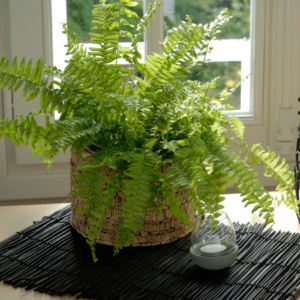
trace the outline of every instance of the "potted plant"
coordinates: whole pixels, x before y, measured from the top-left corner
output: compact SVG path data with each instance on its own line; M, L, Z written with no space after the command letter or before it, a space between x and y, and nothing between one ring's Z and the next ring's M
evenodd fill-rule
M100 0L99 4L94 6L91 40L96 46L87 51L80 45L79 37L73 32L69 33L64 24L64 33L68 34L67 52L69 56L67 67L63 71L43 64L42 58L32 67L31 61L26 65L24 58L19 65L15 57L12 66L3 56L0 63L0 86L16 92L23 84L23 97L29 100L40 96L40 108L26 116L21 115L13 120L1 119L0 134L12 140L17 146L23 144L31 149L34 155L43 155L43 161L50 166L52 159L61 150L72 149L72 225L82 234L86 236L95 260L94 245L96 241L115 245L115 254L124 246L132 244L146 245L172 241L190 231L195 212L208 220L212 230L216 229L226 187L233 183L240 193L246 205L254 204L253 212L259 210L268 225L273 222L275 202L283 202L286 206L296 209L299 203L293 193L293 174L289 171L284 159L280 161L274 152L264 150L259 144L249 147L243 139L244 127L237 117L225 115L224 111L232 109L227 100L240 83L225 95L217 94L210 98L208 92L217 86L217 78L209 82L201 82L201 76L206 60L206 54L211 51L210 42L224 25L231 18L227 10L222 11L214 21L206 25L194 25L189 17L176 28L170 30L161 46L164 54L152 53L143 64L137 43L162 0L150 4L145 16L141 19L133 36L126 28L131 26L128 19L137 15L129 9L137 4L131 0L121 0L107 5L105 0ZM265 176L273 176L280 181L277 190L287 194L281 199L273 198L257 179L257 175L246 162L251 152L251 164L263 163L265 167ZM183 81L191 68L201 65L198 81ZM35 119L39 114L48 114L46 126L38 126ZM125 48L118 44L122 36L131 39L131 47ZM125 59L131 68L125 68L117 62L120 58ZM60 113L59 119L49 123L49 116L53 116L56 111ZM228 150L231 142L235 147L234 151ZM57 78L48 84L50 76ZM227 132L234 136L228 139ZM242 158L243 151L247 155Z

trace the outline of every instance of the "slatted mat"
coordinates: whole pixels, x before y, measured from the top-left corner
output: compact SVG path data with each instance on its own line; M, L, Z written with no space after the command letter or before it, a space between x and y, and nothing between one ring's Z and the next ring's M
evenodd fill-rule
M69 206L47 217L0 243L0 280L15 287L21 287L52 295L63 295L68 294L75 295L79 298L96 299L128 300L132 299L155 300L174 299L178 300L207 299L219 300L224 299L244 300L259 299L277 300L282 299L295 299L294 294L300 282L300 234L293 234L286 232L276 232L271 229L264 230L264 225L234 224L240 249L239 257L231 267L218 271L209 271L201 269L192 262L189 252L190 242L190 235L169 244L146 247L130 247L123 249L117 257L113 258L113 246L97 245L98 264L93 263L90 250L83 237L76 232L69 224L70 214L70 206Z

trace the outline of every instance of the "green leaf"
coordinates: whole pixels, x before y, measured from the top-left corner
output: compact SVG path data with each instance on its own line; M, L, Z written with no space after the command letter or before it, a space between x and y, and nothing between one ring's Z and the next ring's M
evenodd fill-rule
M144 149L152 150L153 146L156 144L157 140L158 139L151 139L145 143Z
M71 101L67 101L63 104L63 108L61 113L60 120L65 120L66 117L68 113L71 103Z
M29 101L37 97L40 92L40 88L39 87L37 88L30 94L26 97L26 101Z
M187 140L177 140L176 142L179 146L184 147L185 146L189 146L190 144L191 143Z
M115 21L117 22L114 22L110 25L109 30L112 30L116 28L119 28L119 22Z
M263 205L261 204L257 204L252 210L252 214L259 209L263 208Z
M18 73L19 76L23 76L24 75L25 67L25 57L24 57L21 62L20 67Z
M40 107L43 111L44 108L45 102L45 97L48 91L47 87L46 89L45 87L40 95Z
M17 57L15 57L13 61L12 74L15 75L17 74L18 70L18 66Z
M29 78L29 80L33 81L35 80L38 73L39 72L40 62L41 59L39 59L34 66Z
M24 76L25 78L29 78L29 77L31 73L32 63L32 58L27 65L26 68Z
M84 165L79 168L79 171L91 171L89 170L94 171L98 168L97 167L89 164L88 164Z
M266 222L266 226L269 224L274 223L274 219L273 218L269 218Z
M134 28L134 25L130 24L127 19L121 18L120 20L120 24L123 25L124 24L130 26L130 27Z
M139 16L134 12L128 9L123 7L121 10L121 13L125 14L127 17L135 18L139 18Z
M121 3L131 7L137 6L138 4L138 2L135 2L131 0L121 0Z
M131 51L130 47L123 47L119 45L118 48L119 53L124 54L122 55L129 54L131 53Z
M243 139L244 135L245 126L244 125L236 116L231 116L230 120L232 124L232 126L237 136L241 139Z
M10 80L10 82L7 88L8 91L11 90L12 87L16 84L17 80L17 79L18 78L14 77Z
M179 148L176 142L177 141L173 141L169 142L168 141L164 141L163 144L163 148L166 149L167 149L172 152L176 152Z
M5 67L4 72L6 73L10 73L10 66L9 61L6 61L5 63Z
M41 77L43 70L43 61L40 57L40 59L38 63L38 68L36 76L34 80L35 82L40 83L41 79Z
M4 62L6 58L5 54L4 56L1 57L0 64L0 71L1 73L4 69Z
M131 33L126 31L124 34L126 37L131 38L132 38L132 34Z
M16 92L23 84L25 80L24 78L20 78L15 86L13 90L14 93L16 93Z

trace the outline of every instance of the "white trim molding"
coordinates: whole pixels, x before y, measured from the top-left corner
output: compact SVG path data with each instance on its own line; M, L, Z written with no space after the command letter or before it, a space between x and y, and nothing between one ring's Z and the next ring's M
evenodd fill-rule
M297 128L293 121L294 108L281 108L279 109L280 115L280 117L278 122L276 126L275 125L276 137L276 144L275 149L278 154L283 155L289 155L295 152L295 145L297 137Z
M280 116L277 125L275 126L276 136L276 142L275 149L278 154L284 155L288 155L292 154L295 150L296 134L297 130L296 126L293 121L294 110L291 106L292 99L291 98L292 81L291 81L293 74L292 75L293 51L293 39L292 35L293 23L293 11L294 5L293 1L286 1L284 9L284 27L283 60L283 75L282 102L281 107L279 110Z
M247 126L263 126L263 114L264 92L264 82L265 68L264 70L265 50L266 14L266 0L252 0L250 8L250 48L250 70L253 74L250 78L250 97L247 97L250 101L249 105L245 105L248 107L243 111L230 111L224 112L228 115L235 115Z
M3 118L7 116L8 116L9 119L13 119L13 110L12 95L12 91L2 90L1 95L2 93L2 98L0 95L0 102L1 106L3 104L2 109L3 107ZM6 144L6 139L3 135L0 141L0 179L4 179L8 176L7 167L7 160L6 149L7 145ZM1 114L0 115L2 118Z
M253 74L251 77L250 106L250 115L243 118L241 115L241 120L248 125L263 125L264 80L265 72L264 68L265 52L266 24L266 0L251 0L251 10L250 12L251 20L250 24L251 28L250 32L251 36L251 70Z
M160 46L159 42L163 42L164 38L164 15L163 6L164 4L162 0L162 7L158 7L156 11L155 18L156 19L150 19L148 20L149 26L150 27L146 28L146 32L144 38L146 46L145 45L146 51L146 56L151 54L153 52L163 54L162 48ZM149 5L150 3L154 4L155 0L144 0L144 12L146 12Z
M294 160L295 145L297 137L296 117L299 81L300 77L299 67L299 53L300 49L299 36L299 29L300 23L298 19L298 14L300 10L300 5L298 0L274 0L268 4L269 14L271 25L266 33L271 39L269 53L265 52L265 56L269 55L270 63L267 70L267 75L270 79L267 81L265 87L270 89L269 98L269 118L266 116L266 122L269 121L269 143L276 152L276 153L287 157L288 160Z
M45 64L52 66L53 64L53 52L52 31L52 13L51 0L43 0L42 3L43 31L43 60Z
M5 200L35 199L52 198L67 198L68 194L70 191L70 173L60 174L42 175L36 176L32 175L18 176L10 176L5 179L0 180L0 201Z

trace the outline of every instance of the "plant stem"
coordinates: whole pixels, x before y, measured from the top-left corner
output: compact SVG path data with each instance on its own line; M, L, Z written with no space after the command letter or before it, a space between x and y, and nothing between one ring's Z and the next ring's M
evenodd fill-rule
M121 4L121 0L119 0L119 15L118 19L119 23L118 34L118 40L117 47L119 47L120 32L120 25L121 27L120 20L120 16ZM117 65L118 58L116 59L116 63ZM119 49L118 51L119 48L117 48L117 52L119 52Z
M91 144L102 149L102 147L92 142L91 143Z
M200 84L201 79L202 75L205 62L208 51L209 45L209 43L208 43L205 56L204 57L202 66L200 71L198 80L198 84ZM194 89L194 93L195 91L197 89Z
M205 101L207 94L210 88L211 83L210 85L209 83L209 85L204 96L203 101Z

